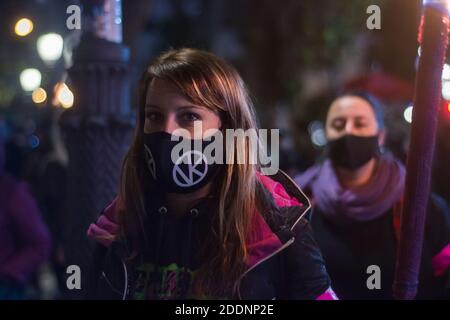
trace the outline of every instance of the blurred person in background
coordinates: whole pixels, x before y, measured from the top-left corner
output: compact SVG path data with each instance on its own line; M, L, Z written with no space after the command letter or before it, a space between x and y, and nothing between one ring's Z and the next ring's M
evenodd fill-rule
M337 97L330 106L326 121L326 136L328 140L325 159L294 179L298 184L312 198L312 209L310 219L315 235L323 254L336 294L342 299L392 299L392 286L394 278L397 245L400 228L400 217L406 172L404 166L396 159L383 150L386 131L384 126L383 109L379 101L366 93L349 93ZM429 202L419 284L418 299L439 298L449 298L450 232L450 219L448 206L444 200L436 195L432 194ZM372 265L379 266L381 271L381 290L370 290L367 285L368 274L366 269Z
M0 134L0 300L4 300L27 299L27 286L41 265L48 258L50 247L50 239L48 231L41 218L39 210L35 201L28 191L26 184L18 180L6 172L4 168L6 155L4 138Z
M64 205L65 201L66 173L68 161L68 156L61 136L60 129L57 122L61 111L57 109L52 109L41 122L36 131L36 134L39 139L39 145L28 157L23 170L24 179L29 182L45 223L50 233L52 240L52 244L48 268L52 275L56 277L57 284L58 288L51 289L58 299L66 289L66 267L63 246L64 236L63 238Z

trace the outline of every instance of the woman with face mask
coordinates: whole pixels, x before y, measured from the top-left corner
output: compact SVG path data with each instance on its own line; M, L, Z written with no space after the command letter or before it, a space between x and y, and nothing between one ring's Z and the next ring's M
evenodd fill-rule
M309 205L308 200L289 178L281 173L270 178L259 173L258 166L247 161L236 165L236 158L252 156L248 140L214 156L222 161L212 162L205 157L206 149L217 141L223 146L223 134L226 129L256 129L254 113L244 83L233 67L210 53L192 49L181 49L167 52L158 57L145 72L140 84L140 101L137 124L134 139L123 163L118 195L88 231L88 236L102 244L104 255L97 254L90 291L90 298L159 299L235 298L250 299L333 299L334 295L320 254L307 223L302 217ZM181 152L177 149L181 140L194 147L193 151ZM195 130L200 122L201 130Z
M365 93L350 93L338 97L330 106L326 121L326 134L328 141L325 160L311 168L294 180L311 196L313 207L310 220L316 238L323 253L325 261L337 295L343 299L391 299L396 257L396 250L400 227L400 217L405 178L405 167L393 157L379 152L384 143L385 135L382 107L377 99ZM432 194L428 213L419 288L417 299L449 297L450 231L449 211L446 202Z

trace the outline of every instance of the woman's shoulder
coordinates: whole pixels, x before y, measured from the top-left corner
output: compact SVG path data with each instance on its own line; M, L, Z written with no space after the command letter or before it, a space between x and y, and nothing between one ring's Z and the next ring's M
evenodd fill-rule
M259 173L257 175L258 180L264 187L269 193L275 202L277 206L282 207L291 206L308 207L310 203L308 198L306 195L294 180L281 170L280 170L274 175L270 176L266 176Z
M258 173L258 178L262 191L262 207L263 212L261 212L266 221L273 230L284 230L287 237L300 227L308 222L303 218L311 207L309 199L298 186L287 174L280 170L276 175L268 176L264 176Z
M327 160L324 160L320 162L315 164L296 176L294 178L295 183L306 191L311 187L311 184L318 176L322 167L327 164Z
M11 194L22 191L26 191L28 187L28 184L24 181L22 181L18 179L12 175L8 173L7 173L0 175L0 192L7 194L5 193Z
M96 241L106 247L109 247L113 241L117 236L119 232L117 196L102 210L102 211L99 217L95 222L91 223L87 231L87 236L91 239Z
M0 178L0 200L3 206L11 208L25 207L25 206L29 207L34 205L35 201L32 193L27 182L20 180L9 174L3 174Z

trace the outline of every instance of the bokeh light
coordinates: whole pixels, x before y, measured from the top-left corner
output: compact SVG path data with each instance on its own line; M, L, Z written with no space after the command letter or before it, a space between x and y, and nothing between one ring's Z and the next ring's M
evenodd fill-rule
M38 53L42 60L47 63L52 63L56 61L61 57L63 49L63 38L59 34L53 33L49 33L39 37L37 41L37 47Z
M32 32L33 28L33 23L30 19L26 18L19 19L16 23L14 28L16 35L23 37L26 36Z
M52 103L56 106L62 106L62 107L67 109L72 107L74 102L74 95L66 84L62 82L56 84L54 89L55 91L55 99Z
M24 91L32 91L40 87L41 83L42 76L39 70L33 68L29 68L24 70L23 70L20 75L20 83Z
M39 104L40 104L46 101L47 97L47 95L46 91L42 88L38 88L34 90L32 94L32 99L34 103Z
M412 123L412 118L413 106L411 106L413 105L409 106L404 110L404 115L403 113L405 121L409 123Z

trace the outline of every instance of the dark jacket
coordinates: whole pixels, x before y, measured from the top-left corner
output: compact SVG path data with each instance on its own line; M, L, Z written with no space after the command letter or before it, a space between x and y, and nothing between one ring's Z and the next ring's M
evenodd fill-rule
M272 179L258 174L260 185L259 189L265 196L264 210L254 215L251 235L246 243L249 256L247 263L248 267L242 279L237 296L230 298L251 299L330 299L335 298L330 288L331 284L321 254L313 237L309 224L303 217L310 207L308 200L292 180L283 173L279 173ZM92 286L89 291L89 297L95 299L122 299L137 298L133 290L137 287L136 268L125 263L128 252L122 243L108 241L103 239L94 258L94 269L90 282ZM200 221L208 218L208 204L207 206L188 210L195 215L187 215L181 223L180 234L187 231L188 235L178 246L188 245L181 252L177 265L184 266L191 257L182 253L195 251L198 240L194 238L202 236L201 222L196 222L196 218ZM99 239L98 235L113 234L117 231L114 221L115 201L106 208L98 221L90 227L88 234L91 238ZM156 235L151 241L166 241ZM157 255L160 262L164 260L164 255ZM152 223L158 226L161 220L157 220ZM157 229L150 234L158 234Z
M345 202L345 198L350 199L349 192L343 193L336 183L336 176L328 171L327 163L322 163L311 168L300 176L296 180L312 201L313 205L308 216L323 256L336 293L342 299L393 299L392 285L394 281L398 242L400 231L400 221L403 189L396 190L395 185L402 180L401 176L390 171L380 172L381 165L376 173L387 177L387 184L383 186L365 185L363 191L359 189L350 190L353 198L350 204ZM450 298L450 212L446 203L441 197L431 194L426 219L417 299L435 299ZM373 207L386 199L385 194L394 195L378 215L369 219L357 219L355 212L362 216L371 212ZM374 267L379 268L379 287L367 286L371 281ZM381 190L383 196L376 200L369 200L367 193L377 189ZM328 206L332 203L337 213L330 216L323 195L334 195L328 199ZM385 157L383 163L394 163L394 159ZM378 182L384 179L373 179Z
M392 208L380 217L369 221L357 222L341 225L327 219L317 206L311 210L311 224L324 257L329 274L333 281L333 288L341 299L393 299L392 285L394 281L397 245L400 231L400 223L398 213ZM416 299L450 299L450 271L448 267L450 263L450 213L447 206L443 200L434 194L430 200L426 221L418 290ZM380 289L368 289L367 280L371 274L367 269L371 265L379 266L380 270Z

